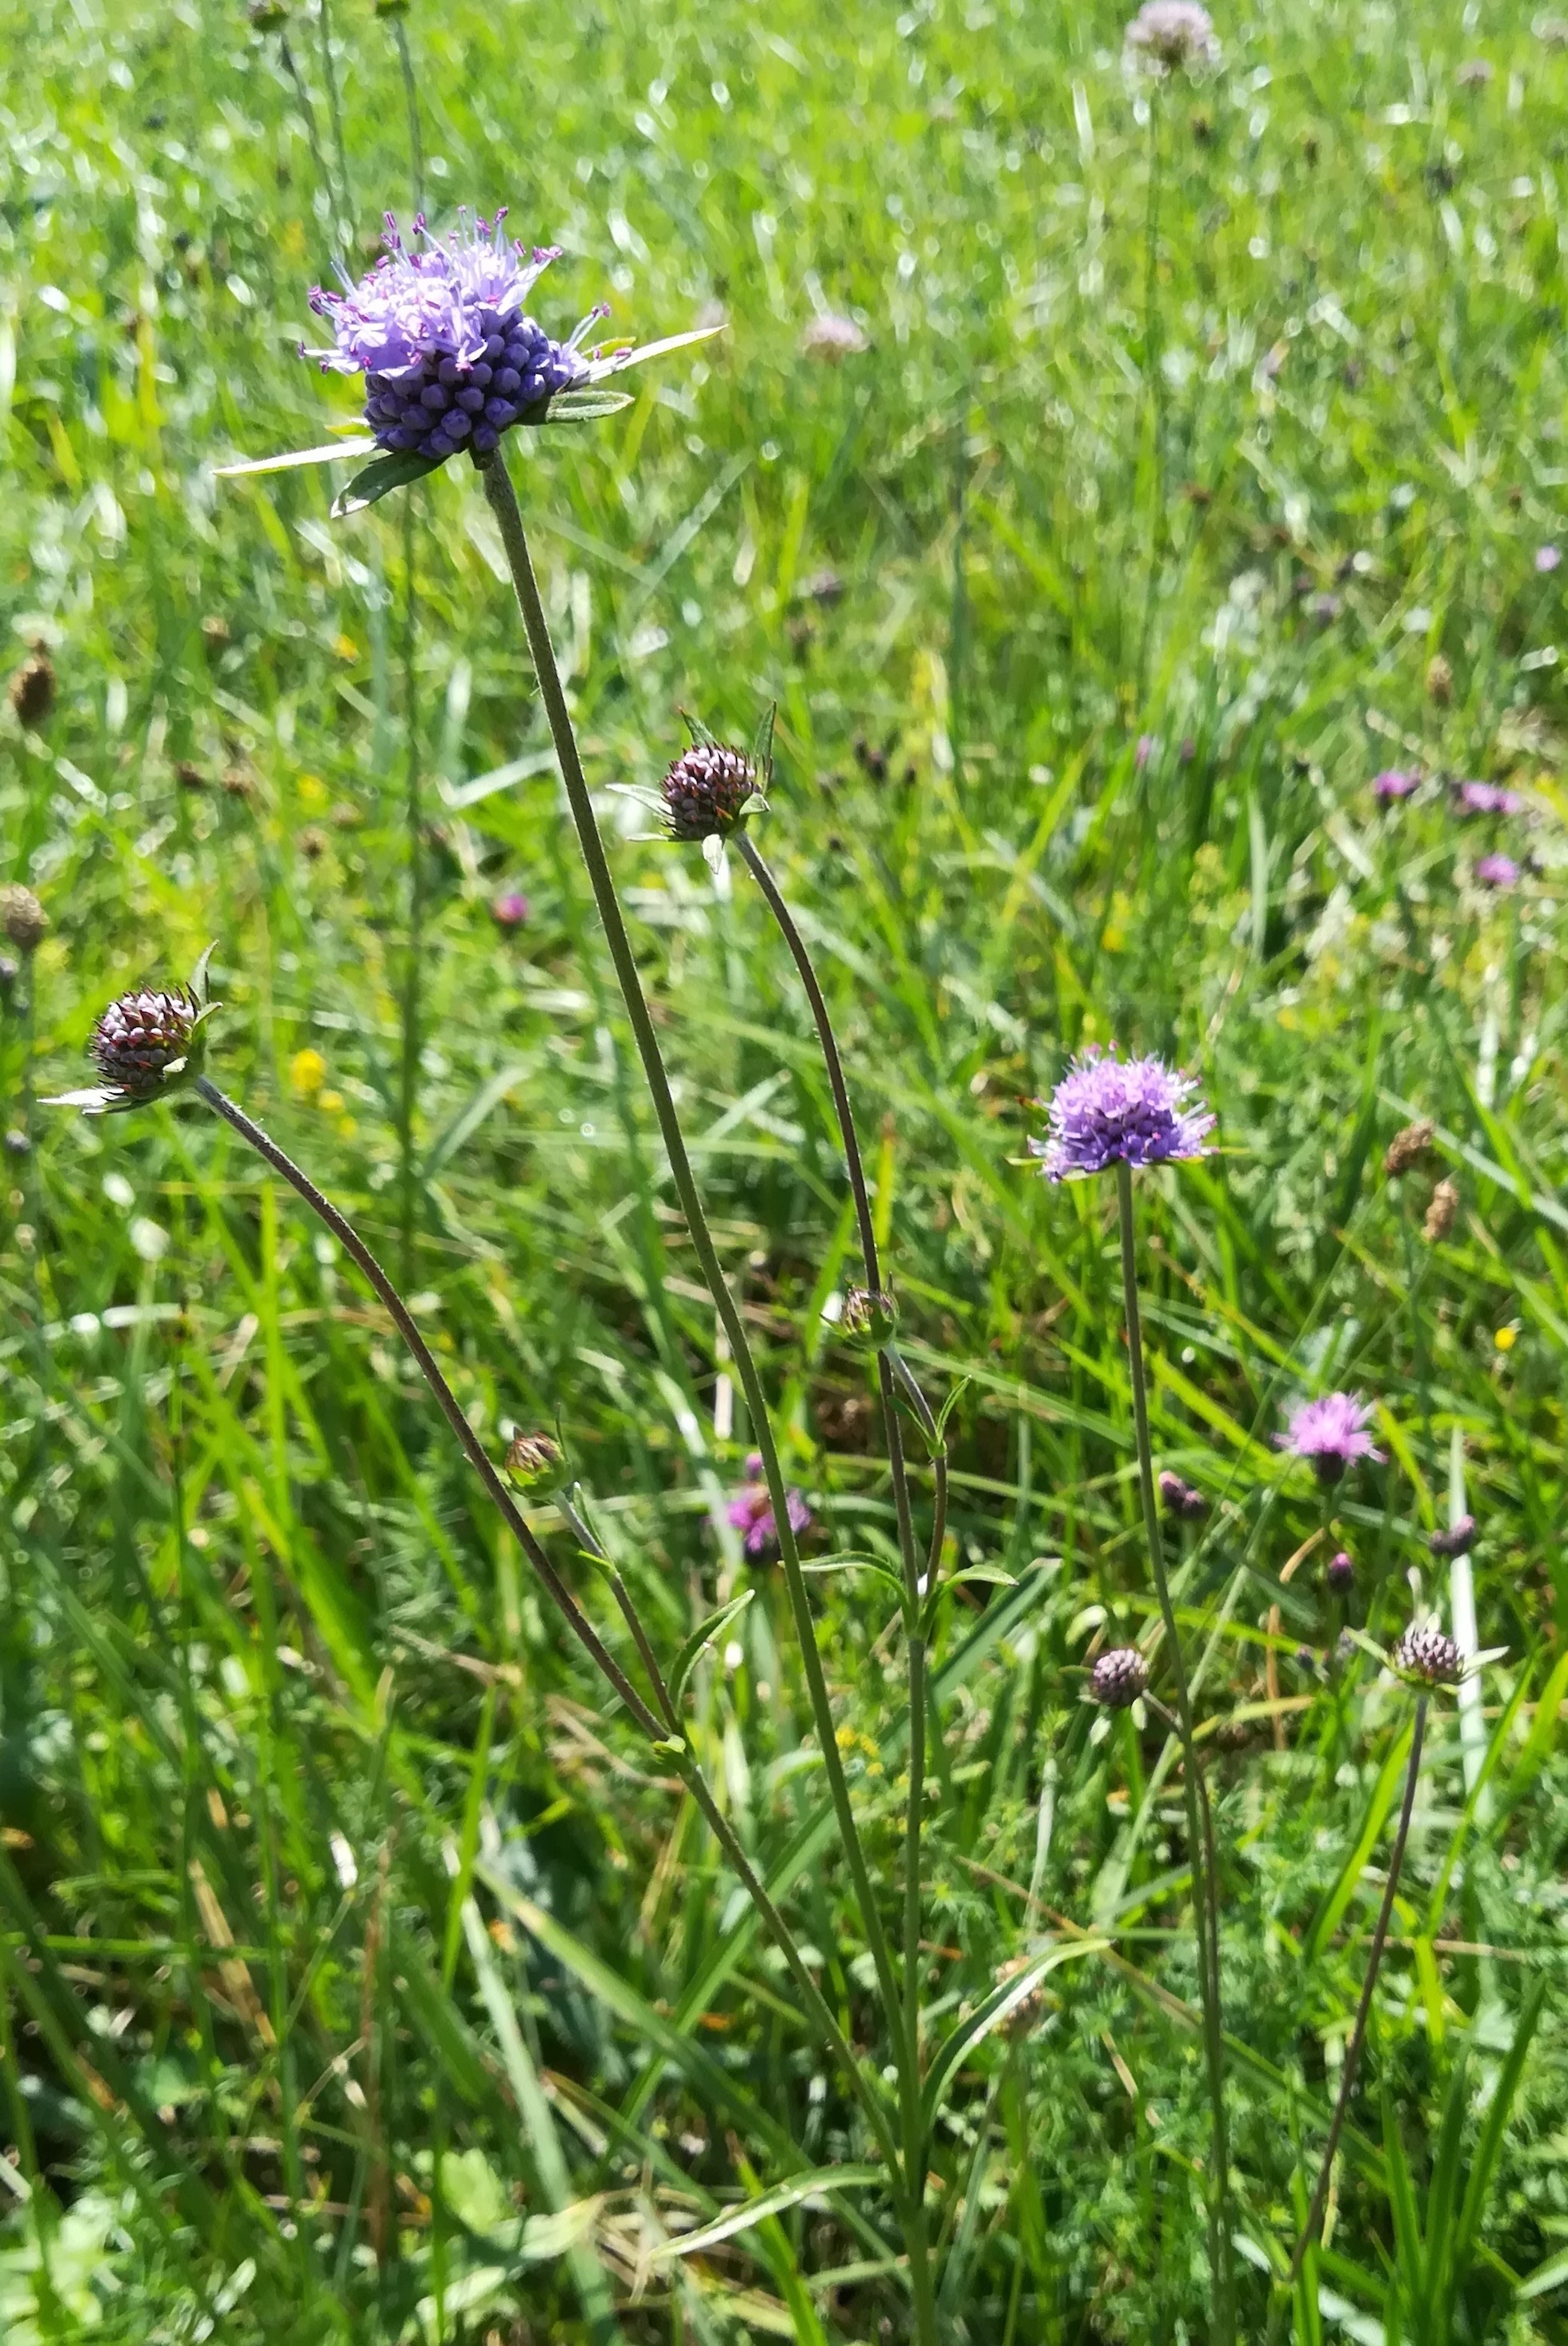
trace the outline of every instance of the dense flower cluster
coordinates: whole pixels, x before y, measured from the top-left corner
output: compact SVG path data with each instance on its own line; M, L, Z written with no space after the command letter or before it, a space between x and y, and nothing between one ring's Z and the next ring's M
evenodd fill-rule
M1044 1142L1030 1139L1030 1152L1041 1159L1044 1177L1054 1182L1100 1172L1117 1163L1140 1166L1193 1158L1207 1153L1203 1144L1217 1121L1197 1098L1196 1083L1156 1057L1122 1061L1113 1046L1108 1053L1091 1046L1058 1085L1049 1102L1050 1136Z
M702 740L695 742L673 761L660 787L669 836L680 842L696 842L726 835L734 829L745 807L759 787L756 770L750 760L738 750Z
M89 1046L107 1096L105 1107L140 1106L159 1096L170 1074L178 1072L186 1064L201 1006L196 995L183 986L168 990L137 989L122 995L102 1014Z
M387 214L386 253L358 285L341 291L314 288L309 299L313 311L331 323L336 339L331 350L309 352L327 370L366 376L366 421L381 448L443 461L466 444L477 456L493 450L501 434L515 423L542 421L552 396L587 379L590 370L575 344L600 311L593 312L569 342L556 342L523 309L524 301L557 250L527 249L503 238L504 209L493 223L462 214L459 227L442 240L430 239L422 215L414 223L415 250L405 247L394 218Z
M1451 1686L1457 1684L1463 1674L1461 1658L1456 1642L1431 1623L1411 1624L1402 1634L1391 1656L1394 1670L1429 1686Z
M1148 1684L1148 1668L1145 1657L1136 1647L1110 1648L1096 1658L1091 1672L1089 1692L1092 1700L1104 1708L1127 1708L1143 1695Z
M1323 1483L1338 1483L1350 1464L1364 1457L1379 1461L1382 1454L1376 1450L1368 1429L1371 1414L1369 1405L1358 1394L1338 1391L1301 1405L1293 1414L1286 1433L1277 1438L1280 1447L1310 1463Z

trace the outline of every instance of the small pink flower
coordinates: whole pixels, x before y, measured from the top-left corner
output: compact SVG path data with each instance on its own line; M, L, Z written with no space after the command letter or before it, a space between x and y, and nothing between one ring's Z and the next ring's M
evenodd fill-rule
M492 916L498 928L505 932L514 931L524 925L530 918L531 909L528 898L519 892L509 892L495 898L491 906Z
M779 1545L776 1517L762 1476L761 1454L751 1453L746 1461L747 1485L730 1501L727 1512L729 1524L741 1533L745 1552L755 1556L777 1553ZM788 1521L792 1531L798 1535L806 1529L813 1518L801 1492L792 1487L787 1493Z
M1513 887L1520 878L1520 866L1513 859L1504 853L1492 853L1479 858L1474 867L1474 875L1480 884L1490 889L1506 889Z
M1415 772L1400 770L1385 770L1375 776L1371 786L1375 797L1385 802L1399 801L1412 795L1419 786L1420 777Z

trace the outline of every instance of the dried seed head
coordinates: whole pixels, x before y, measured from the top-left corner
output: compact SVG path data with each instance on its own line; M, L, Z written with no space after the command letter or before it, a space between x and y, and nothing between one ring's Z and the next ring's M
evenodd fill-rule
M11 882L0 888L0 929L23 955L30 955L36 951L50 926L48 917L36 894L21 882Z
M1461 1676L1461 1658L1456 1642L1431 1623L1411 1624L1402 1634L1391 1657L1395 1670L1431 1687L1457 1685Z
M898 1311L893 1298L884 1291L851 1287L845 1295L839 1322L840 1334L847 1342L878 1352L883 1349L893 1338Z
M1434 656L1429 664L1426 673L1425 685L1428 697L1436 707L1445 708L1451 704L1453 697L1453 677L1451 664L1441 653Z
M661 785L669 834L677 841L691 842L728 835L741 818L742 810L758 790L758 777L750 760L737 749L697 741L673 761Z
M564 1459L560 1445L547 1434L533 1433L516 1435L507 1449L504 1464L508 1480L520 1491L527 1492L555 1488L561 1483Z
M1026 2035L1038 2025L1047 2010L1047 1993L1042 1981L1035 1980L1008 2013L1003 2025L1010 2038ZM1029 1968L1032 1958L1021 1955L1008 1960L997 1968L996 1982L998 1987L1004 1987Z
M169 991L143 988L124 994L112 1004L98 1021L90 1047L105 1088L118 1096L117 1104L127 1107L146 1104L160 1096L170 1075L184 1072L201 1008L198 996L183 986Z
M1421 1160L1428 1152L1435 1135L1435 1127L1431 1120L1420 1119L1403 1127L1393 1137L1385 1154L1384 1169L1389 1178L1397 1178Z
M1449 1530L1434 1532L1429 1538L1429 1550L1435 1557L1452 1558L1468 1553L1474 1545L1478 1534L1474 1517L1466 1513Z
M1129 1647L1108 1649L1096 1658L1091 1673L1089 1691L1092 1701L1104 1708L1127 1708L1145 1693L1149 1680L1146 1659L1137 1648Z
M35 729L46 719L54 707L56 696L56 674L46 646L41 642L35 644L31 656L11 676L7 697L19 721L26 729Z
M1459 1205L1459 1191L1452 1178L1444 1178L1435 1188L1423 1222L1423 1238L1430 1244L1437 1244L1446 1239L1452 1229Z

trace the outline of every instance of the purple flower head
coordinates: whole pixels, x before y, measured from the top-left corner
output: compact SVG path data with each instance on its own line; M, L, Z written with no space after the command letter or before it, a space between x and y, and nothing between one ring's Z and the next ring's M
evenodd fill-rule
M1209 1152L1202 1145L1217 1121L1197 1098L1196 1083L1156 1057L1123 1061L1112 1045L1108 1052L1091 1045L1057 1086L1049 1102L1050 1137L1029 1142L1030 1152L1042 1159L1044 1177L1053 1181L1097 1173L1119 1163L1140 1166L1196 1158Z
M1375 776L1371 786L1375 798L1386 802L1403 800L1413 794L1419 786L1420 776L1412 772L1400 770L1385 770Z
M491 904L492 918L499 928L505 932L511 932L524 925L530 918L531 908L528 898L519 892L509 892L495 898Z
M1465 780L1457 786L1454 801L1456 811L1463 815L1500 814L1512 815L1521 811L1523 802L1518 794L1504 786L1476 780Z
M1336 1392L1301 1405L1292 1415L1286 1433L1276 1438L1279 1446L1311 1464L1321 1483L1336 1484L1351 1463L1363 1457L1380 1461L1382 1455L1373 1445L1368 1428L1371 1413L1369 1405L1358 1394Z
M1479 883L1489 889L1506 889L1513 887L1520 878L1520 866L1513 859L1503 853L1491 853L1478 858L1474 867L1474 876Z
M1554 544L1545 543L1538 548L1534 557L1534 566L1537 573L1545 576L1553 572L1560 566L1563 557L1560 548Z
M388 213L384 255L358 284L341 291L315 288L309 298L311 310L330 322L336 339L331 350L307 352L327 371L366 375L366 421L380 447L443 460L466 445L478 456L494 448L501 433L518 421L540 422L554 394L589 379L593 371L576 345L602 311L595 311L566 342L557 342L523 311L527 294L559 249L527 249L503 237L504 209L492 223L462 211L458 227L442 240L430 238L422 215L413 225L414 249L405 247L394 218Z
M734 1496L727 1510L728 1522L741 1534L745 1551L753 1556L777 1553L779 1545L776 1517L762 1476L761 1454L751 1453L746 1462L747 1486ZM811 1521L811 1514L799 1490L792 1488L787 1492L787 1509L789 1526L797 1535L806 1529Z

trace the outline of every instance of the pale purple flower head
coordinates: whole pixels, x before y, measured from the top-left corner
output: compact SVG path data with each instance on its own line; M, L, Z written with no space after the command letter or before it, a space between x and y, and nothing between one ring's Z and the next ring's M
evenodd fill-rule
M464 445L478 456L494 448L501 433L517 422L541 422L553 395L587 378L590 371L576 344L602 311L592 312L568 342L557 342L524 311L524 301L558 249L527 249L503 237L504 209L492 223L460 212L458 227L441 240L430 237L422 215L414 222L415 249L405 248L393 216L387 214L386 253L357 285L341 291L314 288L310 307L331 323L336 340L330 350L308 352L326 370L366 375L366 421L381 447L444 460Z
M1505 853L1489 853L1477 859L1474 868L1475 880L1482 886L1493 890L1510 889L1516 885L1521 875L1521 867L1515 860Z
M528 898L521 892L514 891L503 893L494 900L491 906L492 918L502 931L509 932L525 925L530 917L531 908Z
M1279 1446L1311 1464L1321 1483L1337 1484L1351 1463L1363 1458L1380 1460L1382 1455L1375 1447L1368 1429L1371 1414L1370 1406L1357 1393L1336 1392L1303 1404L1292 1414L1286 1433L1276 1438Z
M1195 0L1147 0L1125 28L1125 47L1131 60L1166 74L1181 66L1214 64L1219 58L1219 47L1207 10Z
M776 1553L779 1545L777 1522L765 1484L762 1480L763 1464L760 1454L751 1453L746 1462L747 1484L730 1502L727 1511L728 1523L741 1533L745 1552L755 1556ZM793 1487L787 1492L787 1507L789 1528L798 1535L808 1527L812 1517L802 1494Z
M1420 778L1418 774L1405 770L1385 770L1375 776L1371 786L1375 797L1384 802L1400 801L1412 795L1419 787Z
M1196 1082L1155 1057L1123 1061L1113 1045L1108 1052L1091 1045L1057 1086L1049 1102L1050 1135L1045 1141L1030 1140L1030 1152L1042 1159L1044 1177L1053 1181L1097 1173L1119 1163L1141 1166L1193 1158L1207 1153L1203 1145L1217 1120L1197 1096Z
M1462 815L1511 815L1521 811L1523 802L1518 794L1502 785L1478 780L1464 780L1458 784L1454 799L1455 810Z
M1544 576L1554 572L1560 566L1563 557L1560 548L1554 543L1545 543L1538 548L1534 557L1534 566L1537 573Z

